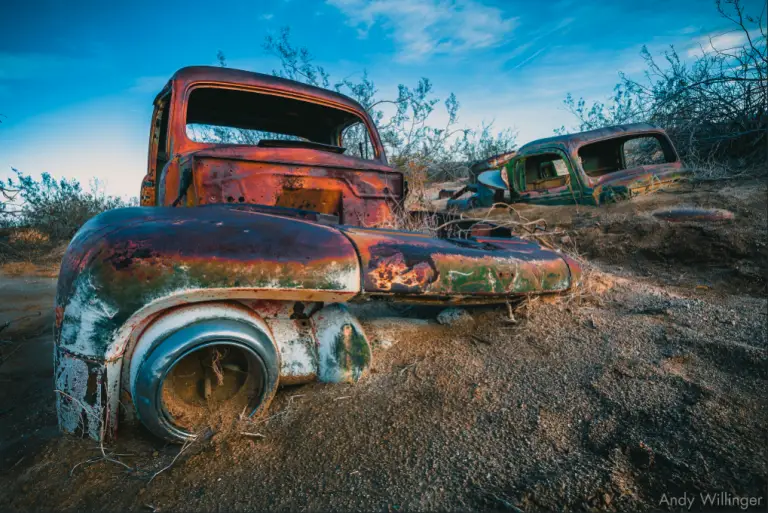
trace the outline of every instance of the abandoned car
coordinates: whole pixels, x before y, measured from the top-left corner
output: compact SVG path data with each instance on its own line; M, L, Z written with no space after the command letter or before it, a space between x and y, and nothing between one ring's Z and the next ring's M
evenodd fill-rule
M523 146L513 155L505 154L503 159L496 157L480 162L499 168L478 174L476 182L453 194L448 203L449 208L464 209L491 206L494 202L531 203L549 205L583 204L598 205L617 201L671 187L690 174L682 165L672 142L662 129L646 123L635 123L536 140ZM461 198L467 192L473 192L472 196Z
M59 425L64 432L83 432L97 440L115 435L118 419L138 419L154 434L176 443L196 438L198 425L214 403L231 416L253 416L266 409L278 386L310 382L357 382L371 365L372 350L365 332L345 303L378 299L432 303L502 303L517 295L558 293L579 286L580 266L568 257L488 225L469 227L464 237L438 237L378 228L402 207L407 188L402 174L389 166L375 124L361 105L343 95L281 78L226 68L191 67L179 70L155 99L149 142L148 170L141 185L141 206L108 211L87 222L71 241L61 265L55 309L55 376Z

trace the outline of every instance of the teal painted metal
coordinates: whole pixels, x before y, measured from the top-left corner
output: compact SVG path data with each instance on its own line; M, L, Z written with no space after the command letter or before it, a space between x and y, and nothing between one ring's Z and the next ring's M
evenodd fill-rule
M503 181L508 184L511 203L529 203L545 205L564 205L573 204L598 205L626 200L635 196L652 193L662 188L671 188L692 174L683 168L673 144L663 130L650 124L638 123L604 128L586 132L537 140L525 145L499 169L491 181L497 183ZM620 169L598 176L593 176L585 170L579 151L586 146L599 143L608 144L612 141L622 145L627 141L643 137L656 139L662 148L666 162ZM556 154L567 166L567 174L554 176L549 180L541 180L543 186L532 189L527 182L524 165L527 159L544 156L548 154ZM454 208L465 209L490 206L493 189L479 182L470 186L474 196L452 200L448 205Z

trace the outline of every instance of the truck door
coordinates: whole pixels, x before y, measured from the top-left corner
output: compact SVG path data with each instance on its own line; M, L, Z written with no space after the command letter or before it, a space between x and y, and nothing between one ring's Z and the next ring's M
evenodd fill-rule
M150 140L147 173L142 181L140 193L140 205L145 206L157 206L157 184L159 180L159 175L169 159L168 150L168 126L171 95L170 91L159 96L155 103L150 132Z

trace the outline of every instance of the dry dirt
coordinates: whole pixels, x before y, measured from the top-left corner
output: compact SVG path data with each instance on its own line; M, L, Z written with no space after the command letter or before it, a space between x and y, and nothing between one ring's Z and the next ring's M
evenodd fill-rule
M378 510L626 511L666 509L661 497L721 492L768 498L768 336L766 332L766 187L762 184L737 184L655 196L602 209L566 207L520 209L529 220L546 215L550 233L545 240L579 254L588 262L584 291L553 303L535 300L518 308L512 325L505 308L472 309L475 326L445 327L433 321L438 310L412 307L400 313L427 321L374 319L370 308L361 309L364 324L377 334L373 372L356 386L311 385L281 389L266 419L247 427L248 437L236 431L182 448L161 443L139 428L121 429L120 440L106 448L130 468L100 458L100 449L93 441L58 436L53 405L50 330L55 279L0 274L0 325L17 318L0 335L7 358L0 369L0 510L279 511ZM729 209L737 215L733 223L712 225L673 224L656 220L649 211L680 203Z

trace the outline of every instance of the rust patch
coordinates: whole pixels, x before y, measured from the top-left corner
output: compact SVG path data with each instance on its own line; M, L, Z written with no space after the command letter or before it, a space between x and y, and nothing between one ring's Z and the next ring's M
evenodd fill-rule
M374 256L369 263L368 279L380 290L398 292L423 292L427 286L437 278L437 273L431 262L420 262L411 266L407 265L405 256L399 252L388 256Z
M57 306L55 309L55 325L56 329L60 329L61 327L64 315L64 308L61 306Z
M318 189L294 189L286 187L278 196L275 202L276 206L312 211L317 213L339 215L342 194L340 190Z

